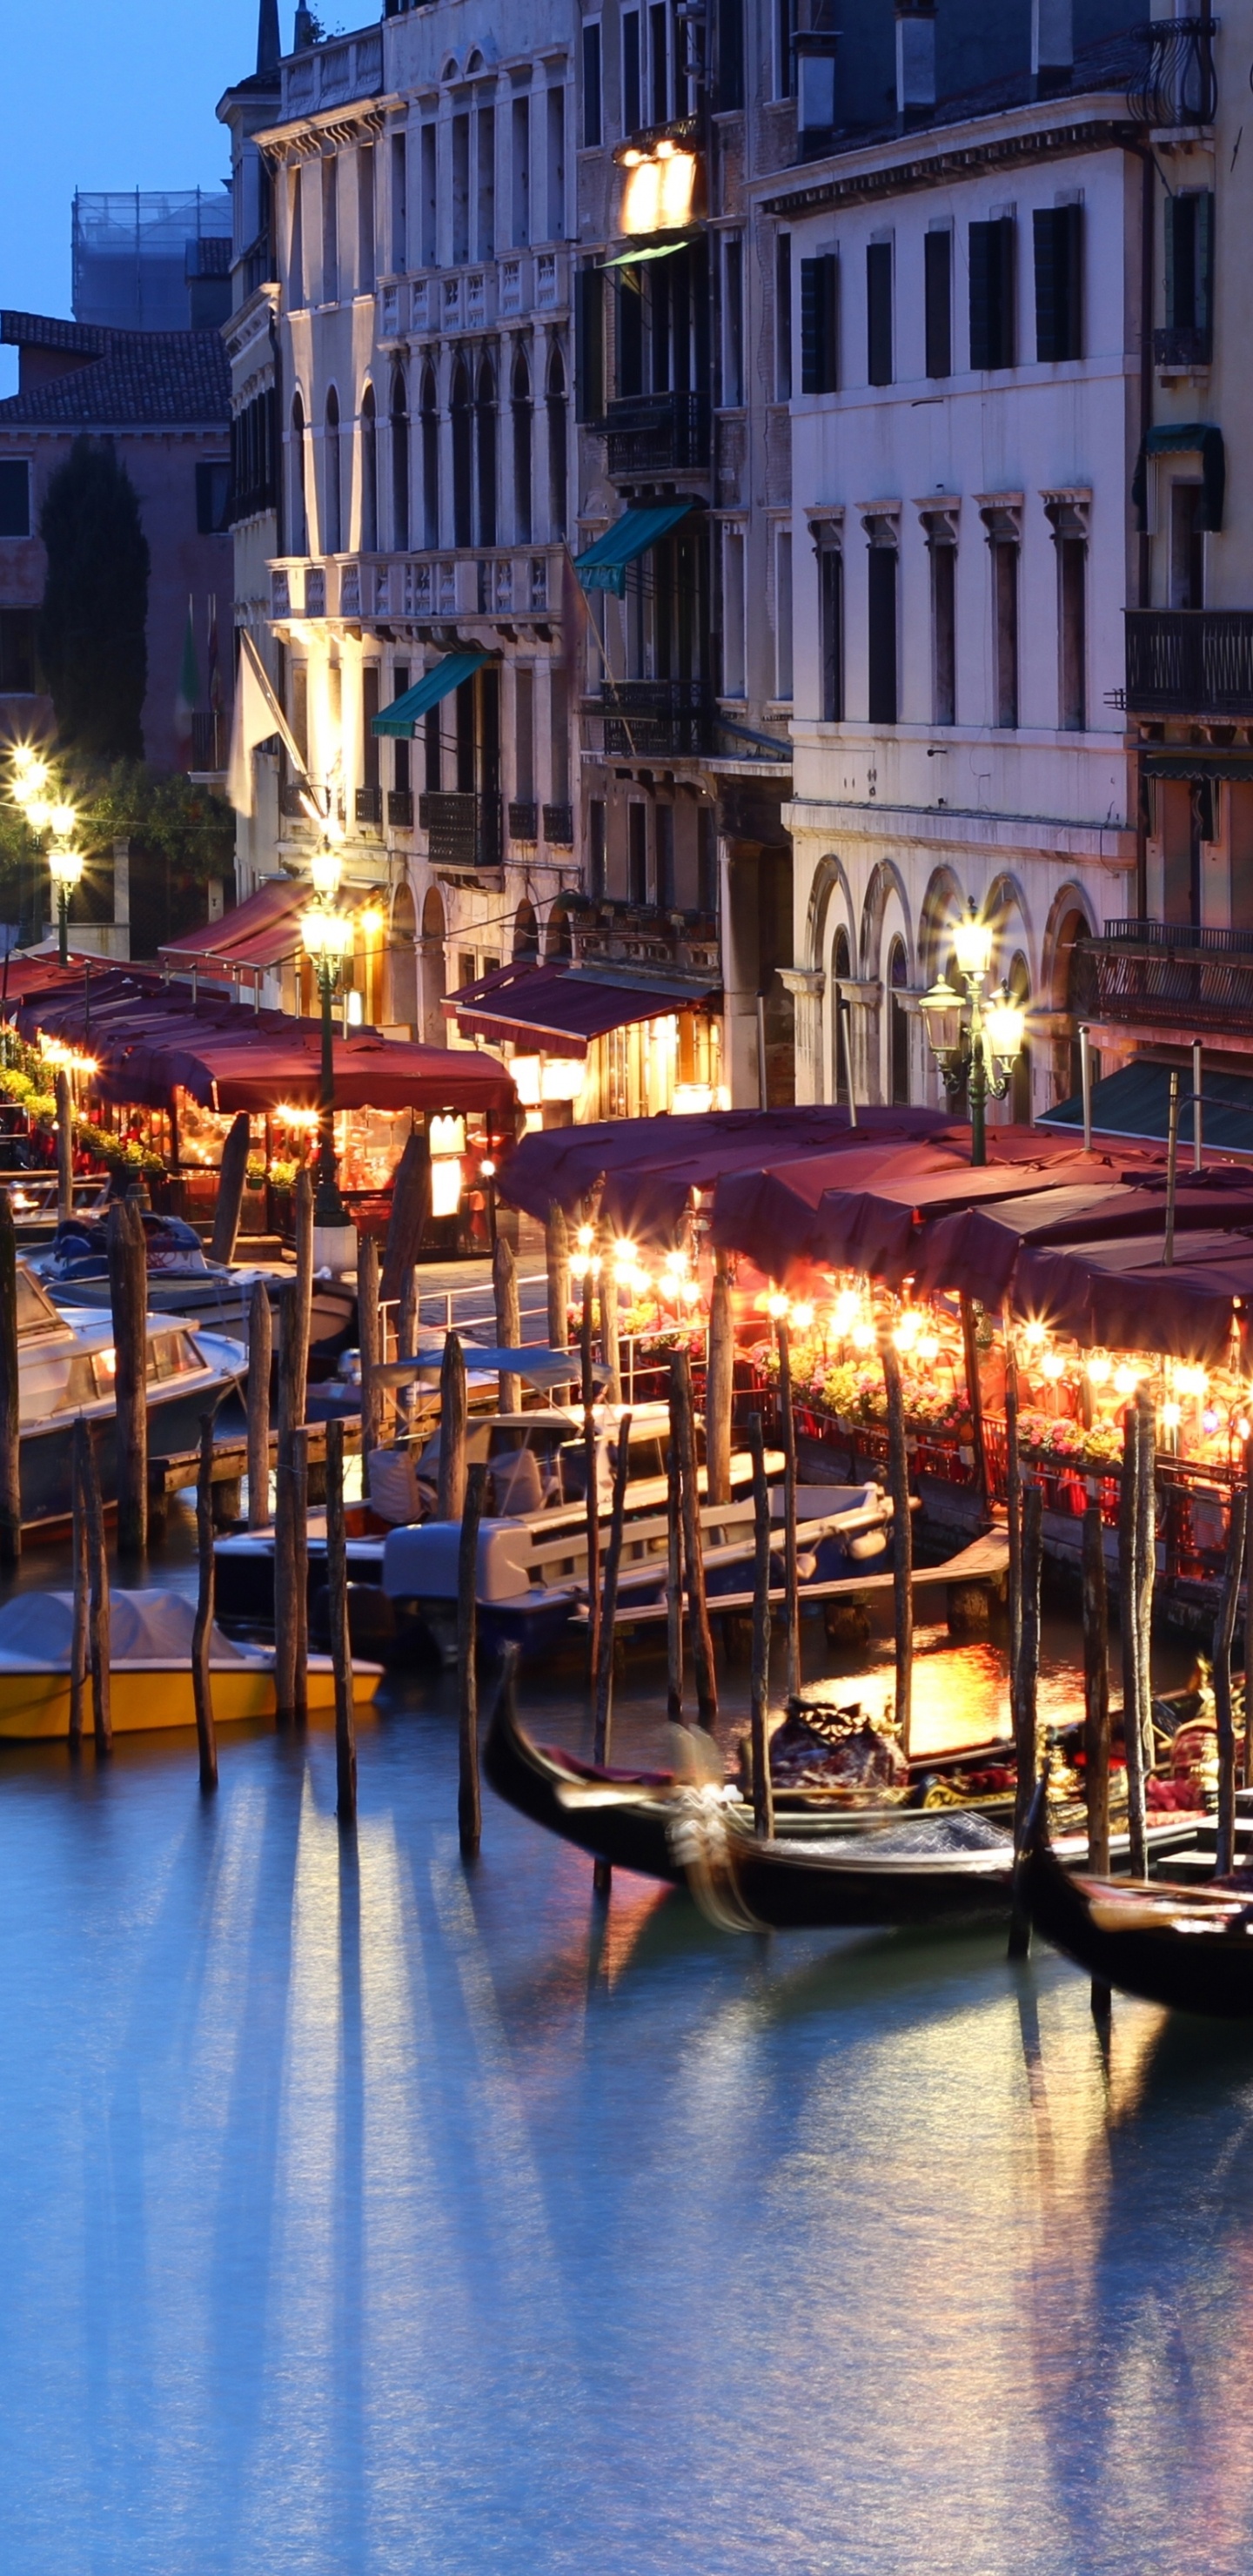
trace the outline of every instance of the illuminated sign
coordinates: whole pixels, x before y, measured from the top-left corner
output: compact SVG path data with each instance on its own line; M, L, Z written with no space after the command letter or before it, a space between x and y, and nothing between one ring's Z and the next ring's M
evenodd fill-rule
M621 231L630 237L683 228L691 219L697 168L696 156L663 137L650 154L631 147L620 155L626 175L621 214Z

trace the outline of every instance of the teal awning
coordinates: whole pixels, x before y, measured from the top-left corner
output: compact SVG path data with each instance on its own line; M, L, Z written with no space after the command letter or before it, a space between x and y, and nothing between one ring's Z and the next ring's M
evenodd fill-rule
M479 669L490 657L484 650L468 649L447 656L425 673L424 677L371 721L371 730L375 736L414 737L418 720Z
M1095 1135L1163 1145L1168 1139L1170 1069L1166 1063L1140 1058L1092 1083L1092 1124ZM1253 1156L1253 1077L1223 1071L1211 1061L1203 1067L1202 1136L1205 1147L1222 1152ZM1079 1092L1036 1119L1036 1125L1074 1133L1083 1131L1082 1096ZM1179 1142L1192 1152L1193 1126L1191 1066L1181 1068Z
M697 236L692 233L684 233L681 237L660 242L653 242L643 247L634 247L598 263L601 269L606 270L631 266L671 256L686 248Z
M1203 491L1201 525L1209 533L1222 530L1225 495L1225 445L1222 431L1216 424L1164 422L1151 428L1140 450L1131 487L1131 496L1141 531L1146 527L1148 494L1147 459L1150 455L1181 453L1200 456Z
M624 597L626 569L688 515L693 503L685 501L660 507L629 510L574 561L574 570L584 590L601 589Z

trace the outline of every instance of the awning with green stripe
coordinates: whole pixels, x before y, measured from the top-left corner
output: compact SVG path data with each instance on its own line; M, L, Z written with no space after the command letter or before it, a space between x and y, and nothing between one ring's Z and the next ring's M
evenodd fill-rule
M490 657L484 650L468 649L447 656L425 673L422 679L371 720L371 731L376 736L413 737L419 720L464 681L472 676Z
M603 270L629 267L671 256L687 248L697 236L692 233L685 233L678 238L631 248L599 263L599 267Z
M693 506L688 500L659 507L629 510L575 560L574 569L584 590L600 589L624 596L626 569L686 517Z

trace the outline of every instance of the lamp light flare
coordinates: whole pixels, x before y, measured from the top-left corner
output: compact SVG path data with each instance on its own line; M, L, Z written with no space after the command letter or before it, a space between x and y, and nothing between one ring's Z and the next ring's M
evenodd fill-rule
M1056 1384L1065 1375L1067 1363L1063 1354L1055 1350L1051 1350L1044 1353L1040 1363L1042 1375L1050 1382Z
M1138 1381L1136 1372L1125 1363L1115 1370L1113 1380L1115 1392L1122 1398L1129 1398L1134 1394Z
M791 1321L799 1332L805 1333L810 1330L814 1322L815 1310L813 1304L808 1301L799 1301L791 1307Z
M954 957L961 973L966 977L981 981L989 972L994 941L993 925L981 917L971 897L965 914L960 917L954 927L953 936Z
M1107 1354L1100 1352L1094 1352L1089 1355L1085 1370L1089 1383L1098 1388L1108 1384L1113 1373L1112 1364Z

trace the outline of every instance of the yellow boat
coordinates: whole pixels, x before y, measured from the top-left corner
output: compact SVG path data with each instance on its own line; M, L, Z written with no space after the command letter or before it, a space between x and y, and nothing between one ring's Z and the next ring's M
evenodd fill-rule
M190 1656L195 1605L170 1589L113 1592L110 1607L111 1722L115 1734L195 1726ZM26 1742L68 1738L73 1595L68 1592L33 1592L17 1596L0 1611L0 1740ZM274 1650L228 1639L215 1626L209 1643L214 1719L218 1725L275 1717ZM335 1701L331 1658L311 1654L308 1660L308 1706L311 1714L332 1709ZM358 1663L354 1669L354 1699L359 1705L372 1699L382 1667ZM89 1688L83 1721L90 1732L92 1716Z

